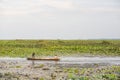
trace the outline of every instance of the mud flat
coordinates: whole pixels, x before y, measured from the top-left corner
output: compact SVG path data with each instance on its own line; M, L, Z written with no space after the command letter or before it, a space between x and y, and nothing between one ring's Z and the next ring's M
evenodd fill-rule
M0 80L72 80L76 79L80 80L84 79L87 80L106 80L119 80L120 78L120 57L61 57L61 60L57 62L53 61L29 61L25 58L10 58L4 57L6 58L0 58Z

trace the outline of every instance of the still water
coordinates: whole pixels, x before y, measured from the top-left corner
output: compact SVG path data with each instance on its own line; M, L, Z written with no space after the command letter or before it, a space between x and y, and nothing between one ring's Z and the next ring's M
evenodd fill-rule
M102 64L107 65L120 65L120 57L60 57L60 61L58 61L57 64L67 64L72 65L77 64L75 65L89 64L100 64L104 65ZM29 63L31 63L31 61L29 61L25 58L12 58L6 57L4 58L0 58L0 63L1 61L12 62L16 62L24 64ZM53 64L57 62L54 61L33 61L36 63L42 63Z

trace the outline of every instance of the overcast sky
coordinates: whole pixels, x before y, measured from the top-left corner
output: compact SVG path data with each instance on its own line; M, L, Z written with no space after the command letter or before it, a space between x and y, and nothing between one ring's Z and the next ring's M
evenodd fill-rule
M0 39L99 39L108 38L113 39L120 38L120 0L0 0Z

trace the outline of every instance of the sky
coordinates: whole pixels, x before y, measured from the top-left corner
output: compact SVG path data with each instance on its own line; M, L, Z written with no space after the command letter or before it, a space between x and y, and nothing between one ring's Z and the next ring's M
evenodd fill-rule
M120 39L120 0L0 0L0 39Z

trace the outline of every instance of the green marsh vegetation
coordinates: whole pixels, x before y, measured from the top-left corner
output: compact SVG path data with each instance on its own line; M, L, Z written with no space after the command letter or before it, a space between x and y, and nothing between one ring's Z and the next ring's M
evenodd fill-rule
M93 56L120 56L120 40L0 40L0 56L3 57L7 56L10 57L26 57L31 56L32 53L35 52L37 56L52 56L56 55L61 56L69 56L73 55L88 56L88 55Z
M120 66L108 66L106 67L105 67L101 68L103 67L99 68L80 68L82 69L78 68L80 69L74 68L68 68L64 69L64 72L67 74L68 78L68 79L73 80L119 80L120 78ZM77 73L76 71L77 69Z

